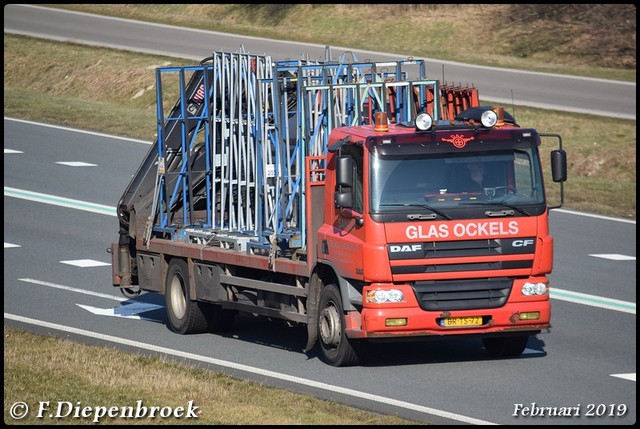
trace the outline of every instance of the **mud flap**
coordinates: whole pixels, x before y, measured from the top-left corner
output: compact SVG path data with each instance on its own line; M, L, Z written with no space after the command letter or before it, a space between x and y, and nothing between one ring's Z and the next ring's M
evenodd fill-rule
M318 305L320 297L320 292L322 284L315 272L311 278L309 289L309 293L307 297L307 332L308 336L307 343L304 350L305 353L310 351L314 346L317 340L318 334L317 326L318 320Z

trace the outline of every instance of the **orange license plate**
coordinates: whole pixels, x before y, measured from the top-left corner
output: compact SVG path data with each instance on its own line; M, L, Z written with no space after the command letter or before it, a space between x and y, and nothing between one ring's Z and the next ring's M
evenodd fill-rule
M482 317L477 317L462 317L444 318L444 327L461 327L480 326L483 324Z

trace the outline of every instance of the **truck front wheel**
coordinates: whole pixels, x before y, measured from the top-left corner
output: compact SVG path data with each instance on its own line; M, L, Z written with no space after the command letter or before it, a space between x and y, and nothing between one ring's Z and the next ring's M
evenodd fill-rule
M183 259L173 258L169 264L166 278L165 303L169 327L173 331L182 334L200 333L207 331L209 325L205 310L201 304L190 299L189 279L187 262Z
M347 338L344 327L344 314L342 302L338 287L334 284L329 284L322 288L319 301L318 330L322 355L325 361L334 366L349 366L359 364L360 360L356 347L359 346Z

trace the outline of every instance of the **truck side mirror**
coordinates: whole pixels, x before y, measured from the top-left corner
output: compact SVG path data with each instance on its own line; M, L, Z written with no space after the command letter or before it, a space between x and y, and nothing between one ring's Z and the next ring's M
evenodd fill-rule
M354 166L352 157L347 155L341 155L336 157L336 190L334 194L334 206L337 208L353 208L353 198Z
M353 194L350 187L345 191L336 191L334 194L334 206L337 208L353 208Z
M551 151L551 159L552 177L554 182L563 182L567 180L567 163L566 152L561 149Z
M336 186L341 187L353 187L353 175L354 171L353 164L353 159L349 156L338 156L336 159Z

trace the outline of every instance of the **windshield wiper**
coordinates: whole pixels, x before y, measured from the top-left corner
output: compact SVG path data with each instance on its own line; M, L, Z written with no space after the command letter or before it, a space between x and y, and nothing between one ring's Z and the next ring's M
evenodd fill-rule
M430 206L423 204L399 203L395 203L393 204L380 204L380 207L390 207L394 206L411 207L418 207L423 208L429 210L438 215L448 220L453 220L449 216L442 212ZM436 218L436 216L426 216L422 214L408 214L407 218L411 220L431 220Z
M459 204L464 205L498 205L509 208L522 214L526 216L531 216L531 214L513 205L503 202L496 201L490 200L492 201L480 202L463 202ZM484 212L489 217L512 216L514 213L505 210L499 211L494 211L488 210Z

